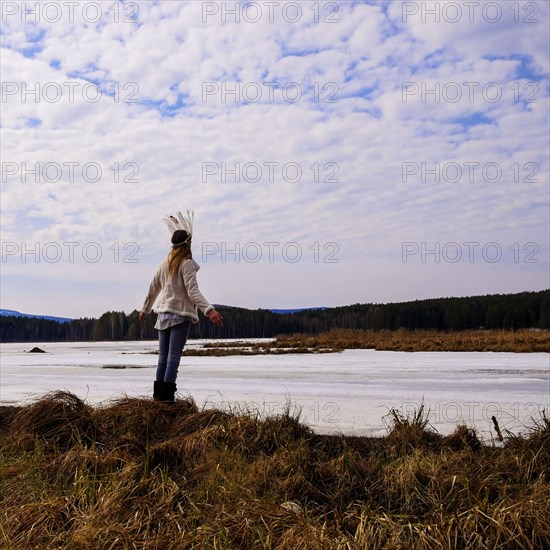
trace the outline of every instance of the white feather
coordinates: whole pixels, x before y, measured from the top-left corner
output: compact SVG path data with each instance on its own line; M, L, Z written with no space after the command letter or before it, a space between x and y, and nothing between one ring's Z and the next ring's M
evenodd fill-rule
M168 215L162 218L162 220L167 226L172 235L175 231L179 229L184 229L190 235L192 235L193 231L194 215L194 211L187 210L187 216L183 216L179 210L175 216Z

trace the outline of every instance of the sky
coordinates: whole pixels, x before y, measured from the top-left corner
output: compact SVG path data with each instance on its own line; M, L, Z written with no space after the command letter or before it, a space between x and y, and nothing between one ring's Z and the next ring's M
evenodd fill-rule
M200 265L198 284L210 303L252 308L298 308L519 292L549 288L549 5L545 1L495 2L398 1L238 2L164 1L110 2L2 2L1 65L2 80L1 307L29 313L76 317L100 316L104 311L140 309L157 266L169 251L170 232L160 219L170 213L194 211L193 257Z

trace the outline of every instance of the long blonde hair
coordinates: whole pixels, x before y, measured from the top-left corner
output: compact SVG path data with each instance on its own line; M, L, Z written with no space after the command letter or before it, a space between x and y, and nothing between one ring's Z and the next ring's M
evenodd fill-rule
M185 259L192 259L191 244L191 236L184 230L176 230L172 237L172 244L178 246L173 246L168 253L168 270L170 277L174 272L178 271L181 264Z

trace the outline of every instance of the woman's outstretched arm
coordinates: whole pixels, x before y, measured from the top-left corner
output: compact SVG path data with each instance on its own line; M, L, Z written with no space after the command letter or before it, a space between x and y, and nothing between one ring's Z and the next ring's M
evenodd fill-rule
M202 294L199 289L196 277L196 268L192 261L185 261L182 265L183 280L188 294L193 303L202 311L205 316L208 316L209 312L214 309L214 308Z
M161 268L159 268L150 284L149 290L144 302L143 306L141 311L145 314L150 313L152 309L156 299L160 292L162 287L161 280Z
M202 311L204 315L208 317L212 323L219 327L223 326L223 318L206 299L199 290L196 278L196 268L192 261L183 263L183 276L185 287L190 298L197 307Z

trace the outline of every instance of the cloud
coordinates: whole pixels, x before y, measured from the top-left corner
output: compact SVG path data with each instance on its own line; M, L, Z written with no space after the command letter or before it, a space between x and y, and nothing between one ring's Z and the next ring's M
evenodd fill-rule
M2 104L2 240L13 245L3 252L3 303L6 308L46 312L58 315L96 315L108 309L138 308L158 261L166 253L169 236L159 218L171 211L190 208L196 210L195 256L205 264L200 274L205 294L213 301L251 307L300 307L545 288L548 282L548 90L547 42L548 4L537 1L536 24L523 21L530 13L520 1L517 14L501 1L502 20L447 23L452 8L440 3L440 23L421 15L421 2L409 3L406 21L399 2L337 2L338 12L329 11L329 4L303 2L300 20L290 22L293 12L275 11L271 22L264 2L257 24L217 13L205 18L204 6L214 9L212 2L140 2L136 22L123 22L130 9L120 3L119 22L114 21L115 10L104 9L100 22L91 25L77 9L72 24L66 14L56 23L24 21L21 13L5 17L2 54L3 91ZM401 253L404 241L431 247L457 241L468 258L464 242L478 242L476 261L422 261L420 252L404 264ZM22 255L23 244L59 243L64 253L57 263ZM70 263L66 242L100 245L104 257L96 264L81 257ZM259 245L263 256L257 263L221 253L238 246L252 253ZM492 264L480 252L491 241L502 247L502 259ZM41 290L43 279L68 289L66 298ZM294 263L281 253L298 243L303 258ZM122 262L136 242L138 264ZM280 254L270 263L268 242L276 242ZM537 243L536 263L523 262L532 251L528 243ZM338 263L322 262L334 249ZM218 252L206 257L204 251L216 244Z

